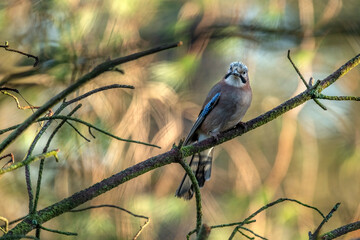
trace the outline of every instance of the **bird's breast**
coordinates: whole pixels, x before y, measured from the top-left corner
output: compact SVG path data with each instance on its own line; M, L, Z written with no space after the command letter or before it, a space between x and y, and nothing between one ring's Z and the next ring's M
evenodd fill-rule
M221 96L216 106L209 114L205 120L202 126L202 131L206 133L211 132L218 132L226 130L234 126L239 123L244 116L250 105L252 97L251 91L246 91L242 89L236 88L238 89L232 89L232 91L226 91L226 89L221 92Z

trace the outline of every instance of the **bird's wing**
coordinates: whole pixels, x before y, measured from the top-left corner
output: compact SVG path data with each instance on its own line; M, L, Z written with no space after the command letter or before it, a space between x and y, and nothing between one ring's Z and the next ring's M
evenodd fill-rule
M205 106L204 106L189 133L183 144L184 146L187 145L190 140L193 136L196 131L203 122L208 114L212 111L218 102L221 94L220 92L217 92ZM208 97L209 99L209 96Z

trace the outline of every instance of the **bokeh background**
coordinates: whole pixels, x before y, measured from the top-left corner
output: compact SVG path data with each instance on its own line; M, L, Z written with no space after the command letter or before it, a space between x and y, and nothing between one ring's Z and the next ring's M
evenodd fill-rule
M249 120L269 110L305 89L286 56L288 48L305 78L322 79L360 52L360 2L356 0L298 0L225 0L172 1L168 0L101 0L96 1L68 0L6 0L0 2L0 41L9 41L10 47L39 56L41 63L36 69L32 67L32 59L0 49L0 81L4 86L17 88L30 103L38 107L101 62L170 42L183 41L184 46L153 55L119 66L126 73L106 72L79 90L68 99L98 87L114 83L134 85L136 90L111 90L99 93L81 101L83 106L75 115L121 137L158 144L161 149L117 141L94 131L97 138L87 142L65 124L50 147L60 149L60 162L46 161L39 209L45 207L149 157L165 152L187 134L199 111L209 89L224 76L230 62L242 61L248 66L253 92L253 102L244 120ZM265 204L280 197L292 198L317 207L326 214L338 201L342 205L322 230L326 231L359 219L360 215L360 113L360 103L323 101L328 110L324 111L312 101L308 102L261 127L216 148L212 178L202 190L204 222L211 225L240 221ZM173 196L184 172L180 165L171 164L140 176L93 200L89 204L114 204L151 218L151 222L142 233L139 239L182 239L195 225L195 201L186 202ZM117 210L104 208L80 213L67 213L46 223L46 227L78 233L77 239L131 239L144 221ZM292 203L283 203L259 215L249 228L268 239L307 239L308 231L314 231L322 219L316 212ZM11 220L26 215L29 209L23 168L3 176L0 180L0 215ZM13 99L1 93L0 98L0 129L5 128L22 121L32 114L31 110L18 110ZM347 95L360 96L360 70L358 66L325 91L328 95ZM13 152L17 162L22 160L39 127L36 123L5 151ZM224 228L211 231L210 239L228 239L233 228ZM50 128L34 152L39 154L51 132ZM43 239L61 239L65 237L42 231ZM32 180L36 182L38 163L31 165ZM359 238L360 232L355 232L342 239ZM89 138L86 126L75 125ZM245 239L239 234L236 239ZM2 134L0 141L8 135Z

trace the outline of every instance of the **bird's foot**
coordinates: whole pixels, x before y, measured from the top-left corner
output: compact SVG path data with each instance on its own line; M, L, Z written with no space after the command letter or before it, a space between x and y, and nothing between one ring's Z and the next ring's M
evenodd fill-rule
M245 133L247 130L247 124L244 122L240 122L233 128L241 127Z
M209 135L215 138L216 141L220 140L219 139L220 132L210 132Z

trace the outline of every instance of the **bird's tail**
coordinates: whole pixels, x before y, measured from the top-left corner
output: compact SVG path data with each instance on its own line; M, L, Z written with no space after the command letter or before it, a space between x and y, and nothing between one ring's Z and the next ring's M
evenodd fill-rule
M200 187L203 187L206 181L210 179L211 175L213 148L210 148L210 149L194 155L191 158L189 165L195 175L197 180ZM183 198L186 200L190 200L192 197L194 193L194 191L192 183L188 175L185 172L185 175L175 194L176 197Z

